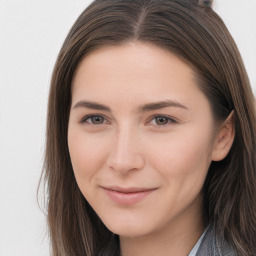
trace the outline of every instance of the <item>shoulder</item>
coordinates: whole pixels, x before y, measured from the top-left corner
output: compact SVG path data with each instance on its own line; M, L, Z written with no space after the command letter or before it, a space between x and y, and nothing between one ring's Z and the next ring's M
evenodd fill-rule
M218 242L215 236L214 229L212 224L210 224L198 250L196 256L238 256L230 246L227 242Z

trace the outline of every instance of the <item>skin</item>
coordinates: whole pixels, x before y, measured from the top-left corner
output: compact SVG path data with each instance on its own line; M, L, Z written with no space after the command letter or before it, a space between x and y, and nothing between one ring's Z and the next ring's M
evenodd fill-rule
M192 68L172 54L153 45L135 42L119 46L107 47L94 51L83 59L76 71L72 85L72 102L68 132L68 142L70 155L77 183L82 193L106 226L120 237L122 255L127 256L174 255L187 256L206 227L202 205L202 188L211 160L219 161L225 157L231 146L234 133L231 117L221 125L217 125L212 114L209 102L196 83ZM137 203L121 204L114 201L109 197L104 187L115 186L126 188L145 188L154 190ZM154 106L150 103L167 102L172 104Z

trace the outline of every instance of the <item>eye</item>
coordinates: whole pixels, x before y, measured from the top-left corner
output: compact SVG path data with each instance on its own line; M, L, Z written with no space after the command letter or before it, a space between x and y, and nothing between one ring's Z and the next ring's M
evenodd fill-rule
M104 117L100 115L91 115L84 117L81 121L81 123L87 123L91 124L96 125L106 124L108 122L105 117Z
M167 116L163 116L159 115L161 116L154 116L154 117L151 122L154 125L160 126L164 126L170 124L174 124L178 122L172 118L171 118Z

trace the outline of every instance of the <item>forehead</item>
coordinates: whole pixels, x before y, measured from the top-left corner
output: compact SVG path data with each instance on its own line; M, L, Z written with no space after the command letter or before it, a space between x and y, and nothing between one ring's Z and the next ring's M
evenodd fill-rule
M72 84L74 88L79 82L87 81L88 85L90 81L100 82L103 78L106 84L110 80L118 79L122 76L120 88L123 84L138 78L143 79L157 78L163 81L167 74L172 75L173 79L177 78L183 81L183 78L187 78L195 83L195 77L193 69L187 64L169 51L152 44L137 42L130 42L123 45L117 46L106 46L89 53L80 63L77 68L74 75ZM109 75L104 77L100 75Z
M118 46L111 46L102 48L92 52L81 61L75 73L72 84L72 100L78 100L82 97L86 97L93 100L108 101L107 103L113 103L115 98L121 100L119 101L133 104L139 101L148 101L173 99L177 101L190 101L195 98L204 96L198 86L195 78L195 74L192 68L178 57L166 50L151 44L147 44L139 42L134 42Z
M112 65L115 63L117 64L115 68L123 68L119 63L124 61L128 64L134 65L134 66L139 64L141 69L144 65L144 67L148 67L149 65L156 64L160 65L163 69L163 64L167 62L170 66L171 62L175 62L177 68L183 66L183 71L187 70L189 72L193 71L193 67L180 58L176 56L169 50L151 43L145 42L135 41L137 42L127 42L127 43L115 46L104 46L91 52L85 56L78 66L76 70L75 75L81 70L81 66L85 66L90 61L90 65L97 64L99 68L101 64L111 63ZM140 68L140 72L142 71Z

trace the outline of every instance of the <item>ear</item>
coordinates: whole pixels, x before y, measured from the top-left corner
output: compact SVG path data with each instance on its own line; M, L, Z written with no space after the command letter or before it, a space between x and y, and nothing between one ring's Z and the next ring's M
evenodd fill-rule
M221 124L216 136L214 143L212 154L212 160L215 161L220 161L224 159L227 155L230 150L234 140L235 134L234 115L234 109L229 115L227 119Z

